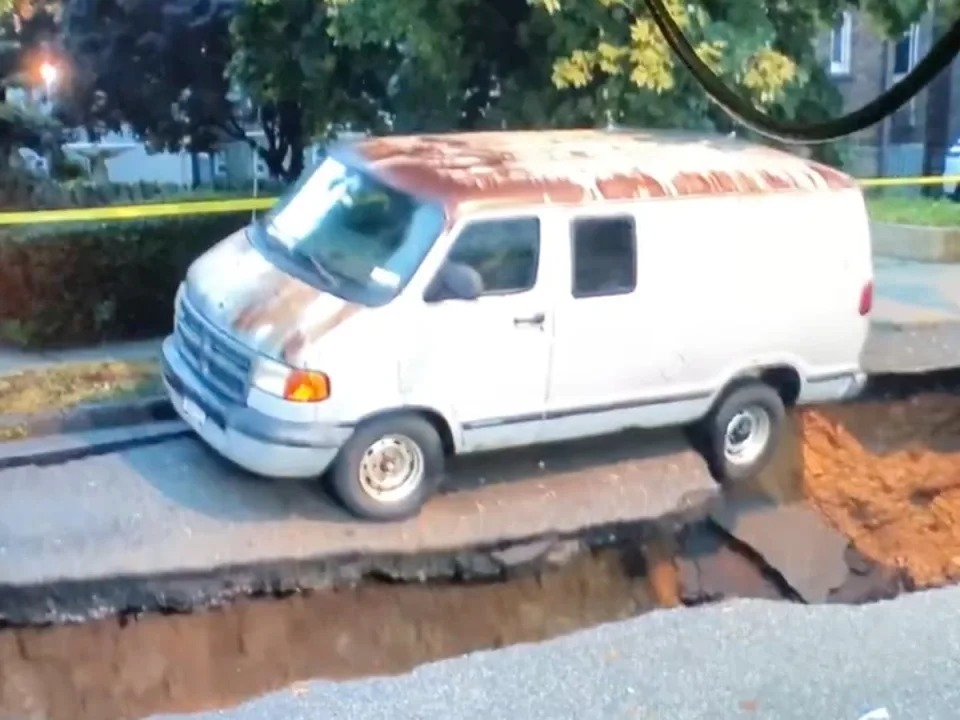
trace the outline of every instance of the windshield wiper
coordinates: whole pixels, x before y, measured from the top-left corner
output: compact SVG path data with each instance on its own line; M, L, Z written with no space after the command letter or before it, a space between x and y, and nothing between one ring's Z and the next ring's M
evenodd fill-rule
M321 279L324 284L331 288L338 288L341 284L340 278L328 268L319 259L295 246L291 248L283 242L267 229L264 218L259 218L255 226L256 230L255 234L258 238L268 240L273 247L289 257L301 262L305 260Z
M321 277L325 283L332 288L336 288L340 286L340 279L317 258L309 253L298 250L293 250L292 253L308 261L314 269Z

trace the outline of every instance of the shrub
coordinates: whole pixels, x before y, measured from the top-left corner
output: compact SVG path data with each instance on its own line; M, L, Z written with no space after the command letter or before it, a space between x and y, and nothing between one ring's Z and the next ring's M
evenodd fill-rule
M128 221L0 227L0 339L26 347L41 348L66 347L115 340L127 340L161 336L171 329L173 296L190 263L217 241L249 222L249 213L217 215L212 214Z
M0 173L0 211L20 211L96 207L239 197L249 197L251 193L242 189L208 188L201 190L189 190L177 185L152 182L118 183L98 183L82 178L58 181L23 170L11 168ZM276 185L271 185L269 194L266 190L260 190L260 195L277 194Z

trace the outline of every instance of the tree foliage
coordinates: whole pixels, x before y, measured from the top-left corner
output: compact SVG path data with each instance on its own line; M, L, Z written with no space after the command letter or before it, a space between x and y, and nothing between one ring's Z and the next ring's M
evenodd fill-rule
M61 7L59 0L0 0L0 168L6 168L15 149L24 146L38 149L54 142L59 135L60 126L35 108L18 106L8 102L8 90L15 88L30 88L40 84L39 69L42 62L54 59L58 51L59 26Z
M447 105L445 116L449 127L471 127L479 125L546 126L615 123L662 127L733 130L733 123L708 100L704 92L672 54L649 15L644 0L530 0L526 4L509 0L452 0L440 10L428 0L383 3L378 0L324 0L337 11L331 30L340 43L387 43L403 48L404 63L416 67L417 86L432 89L431 101L435 109ZM855 5L839 0L699 0L693 3L667 0L666 5L703 60L746 98L774 116L816 121L840 113L841 99L816 51L815 39L828 31L843 9L861 9L880 32L895 38L928 9L929 0L860 0ZM473 99L488 106L459 113ZM423 106L423 94L409 102ZM959 0L945 0L955 7Z
M206 150L224 138L245 138L244 122L256 117L266 138L257 148L274 176L291 179L300 174L305 143L343 130L422 131L459 128L573 126L605 123L726 130L734 128L678 63L648 15L642 0L179 0L89 0L71 3L64 19L64 45L75 69L64 104L67 116L99 131L126 123L157 146ZM705 61L751 101L775 116L812 120L838 114L841 99L815 51L814 38L828 30L842 9L859 7L883 33L895 36L921 15L932 0L858 0L855 6L838 0L667 0L667 6ZM26 5L53 4L53 0L0 0L0 12ZM960 0L940 0L955 14ZM239 89L248 102L240 104L230 88Z
M258 108L267 143L263 156L272 174L291 179L300 174L305 141L309 138L327 136L339 130L383 127L382 108L391 66L398 61L398 54L384 43L360 41L354 44L336 42L330 28L336 8L314 0L244 0L231 24L231 36L235 51L230 67L230 74Z
M234 4L218 0L95 0L70 3L64 17L64 45L72 71L72 80L58 99L61 115L98 136L109 130L118 131L126 124L156 149L188 149L198 152L209 151L225 133L243 135L229 97L229 84L225 71L232 53L227 30Z

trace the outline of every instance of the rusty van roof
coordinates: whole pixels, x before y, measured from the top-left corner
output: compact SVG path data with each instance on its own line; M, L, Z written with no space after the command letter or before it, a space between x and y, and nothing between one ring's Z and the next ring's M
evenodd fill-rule
M671 132L608 130L555 130L547 131L509 131L372 137L336 146L331 153L345 161L359 161L391 186L440 201L453 211L467 203L473 207L549 203L581 203L634 199L733 194L762 194L789 191L823 191L856 187L854 180L842 172L783 151L722 136Z

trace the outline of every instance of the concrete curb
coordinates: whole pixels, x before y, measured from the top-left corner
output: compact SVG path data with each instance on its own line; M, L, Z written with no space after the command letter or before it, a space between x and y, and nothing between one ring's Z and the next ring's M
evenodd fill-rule
M949 326L960 326L960 320L954 317L928 317L921 319L902 320L882 319L871 319L871 329L874 329L887 332L903 332L935 330Z
M22 429L24 437L42 437L61 434L174 420L177 416L167 397L161 394L137 399L84 405L64 410L25 414L0 414L0 431Z
M945 263L960 263L960 230L954 227L919 226L895 223L871 222L871 231L874 254L884 257L922 262Z
M0 470L22 467L63 463L95 455L121 451L129 448L152 444L188 435L192 432L184 422L178 420L130 426L95 429L84 432L53 435L0 443Z

